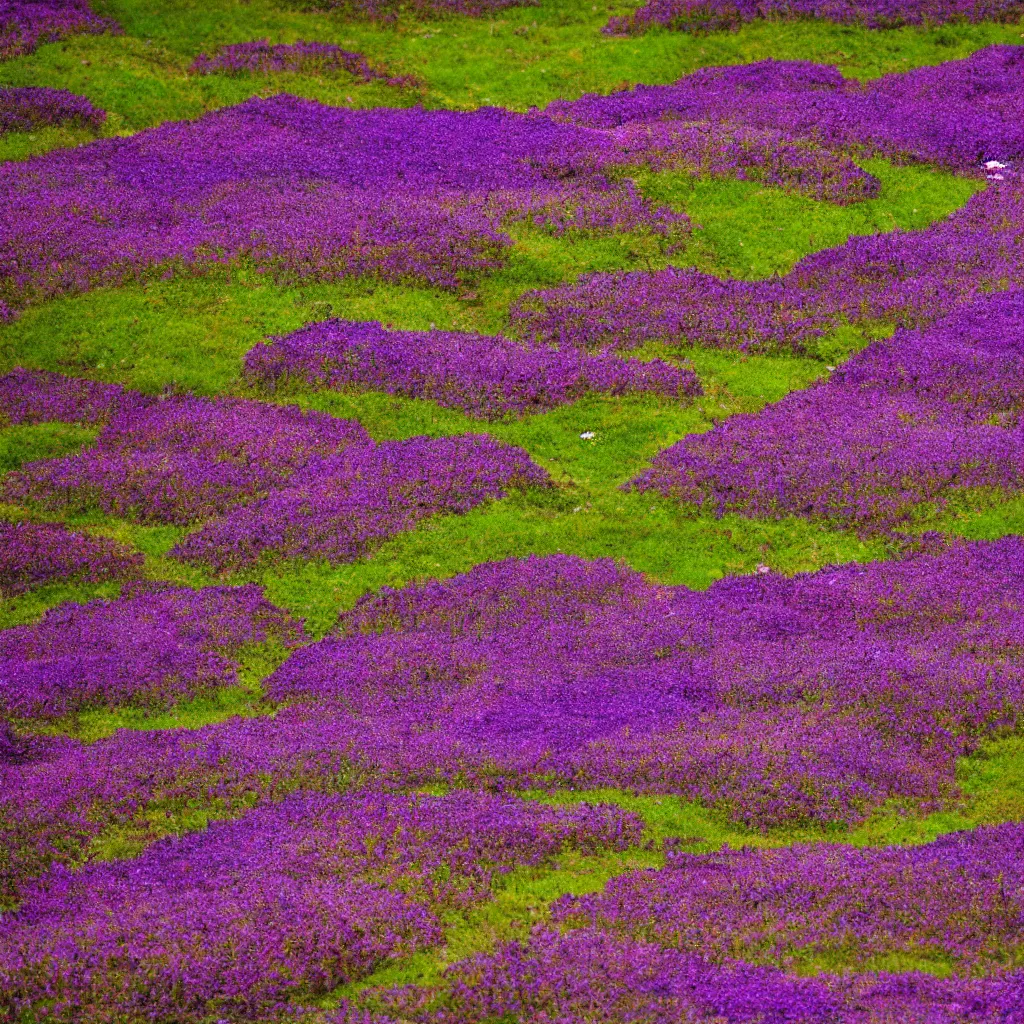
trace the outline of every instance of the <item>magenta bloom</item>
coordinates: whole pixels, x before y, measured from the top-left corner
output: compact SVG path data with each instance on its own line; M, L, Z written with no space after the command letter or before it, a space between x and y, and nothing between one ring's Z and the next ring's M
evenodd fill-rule
M539 0L315 0L315 6L355 17L384 22L395 21L400 15L422 18L433 18L449 16L465 16L480 17L496 14L510 7L525 6L536 6Z
M231 75L250 74L266 74L286 72L327 75L343 72L367 82L378 80L390 85L412 85L416 80L410 77L396 77L370 63L363 54L345 50L333 44L300 40L292 44L272 44L266 39L223 46L211 57L201 53L192 65L192 72L202 74L218 73Z
M123 597L113 601L99 600L82 605L70 602L48 611L38 623L0 631L0 710L11 717L56 718L82 709L127 704L161 710L179 701L237 681L237 663L232 659L246 644L263 642L272 637L292 647L304 638L302 625L265 600L257 586L192 590L140 583L127 587Z
M184 396L153 400L93 389L106 387L85 382L80 396L75 382L55 381L55 393L32 398L45 416L67 418L83 414L73 406L87 397L95 402L102 394L123 408L107 422L94 447L68 457L30 463L6 477L2 489L7 498L53 511L82 512L96 510L145 522L189 524L222 512L240 501L260 496L279 486L311 460L370 443L360 424L321 413L236 399L208 399ZM14 401L29 405L18 388ZM16 406L18 416L33 415ZM65 392L74 392L73 398L64 399Z
M317 388L375 390L435 401L487 419L545 411L591 394L651 393L681 399L701 394L700 382L693 372L658 361L622 360L610 355L590 356L572 350L528 349L502 338L457 332L432 331L424 332L385 330L379 323L333 320L311 324L294 333L252 348L245 358L246 375L269 387L292 380Z
M26 370L19 367L0 378L0 425L31 424L52 421L89 424L106 423L113 415L150 404L154 399L126 390L118 385L106 384L46 371Z
M4 597L21 593L52 582L91 583L127 578L136 575L144 562L143 556L107 539L71 531L56 523L0 523L0 596Z
M829 380L788 396L758 413L731 417L704 435L691 435L659 454L634 485L719 514L726 512L773 518L799 514L874 533L891 531L923 512L947 505L965 491L1007 495L1024 489L1024 345L1020 328L1024 317L1024 291L1013 291L978 299L928 330L898 331L892 339L872 344L835 372Z
M387 795L359 790L338 797L300 793L231 822L215 822L203 833L157 842L138 858L90 865L75 873L56 868L26 891L19 911L0 920L0 985L6 1005L26 1014L45 1007L51 1019L71 1022L113 1009L141 1012L151 1019L206 1022L212 1012L258 1021L286 1010L286 1000L315 997L368 974L391 959L440 944L444 937L440 913L468 908L488 899L492 877L519 865L545 865L562 852L622 849L639 839L642 827L635 817L608 806L557 809L526 801L458 791L444 797Z
M111 139L0 168L0 300L13 308L69 292L179 273L240 267L284 281L331 280L363 274L452 288L501 266L511 242L503 229L524 220L554 232L644 230L672 245L689 228L685 215L651 207L629 182L612 183L600 170L614 148L603 133L552 122L548 117L487 108L471 112L380 108L358 112L281 95L215 111L193 122L168 123L127 138Z
M949 835L922 846L867 849L838 845L801 845L774 850L747 849L700 855L678 851L671 853L665 870L629 873L610 880L602 893L577 898L563 897L554 906L554 920L565 925L597 927L621 937L651 942L718 960L737 957L791 968L812 957L836 957L846 966L868 968L873 958L901 954L952 963L959 974L1020 963L1020 923L1024 908L1024 825L1013 823Z
M736 960L713 962L703 956L609 935L586 927L565 933L539 925L525 943L509 942L451 965L440 985L372 991L368 1000L373 1010L345 1001L330 1024L477 1024L481 1021L601 1022L611 1024L793 1024L1020 1024L1024 984L1022 971L984 980L941 980L922 973L795 977L775 968L753 965Z
M17 131L32 131L42 127L68 125L99 130L106 118L106 112L96 108L85 98L64 90L39 87L0 87L0 134Z
M639 86L605 95L587 94L575 101L554 100L545 111L559 121L607 129L643 122L658 132L677 132L685 138L688 125L708 123L719 136L738 131L776 133L785 154L810 142L827 151L839 149L853 154L876 153L895 159L924 162L979 176L990 159L1014 166L1024 157L1024 46L991 45L963 59L886 75L864 82L844 78L835 67L808 62L767 60L746 64L702 68L669 85Z
M114 21L96 16L85 0L0 0L0 61L33 52L39 45L60 40L76 34L93 34L121 31Z
M546 486L549 477L520 448L500 444L483 435L466 435L450 438L419 437L371 446L354 446L347 454L315 461L266 498L240 507L189 535L170 552L185 561L203 562L221 570L249 565L264 556L318 558L337 564L363 557L389 537L409 529L427 516L443 513L464 513L481 503L530 486Z

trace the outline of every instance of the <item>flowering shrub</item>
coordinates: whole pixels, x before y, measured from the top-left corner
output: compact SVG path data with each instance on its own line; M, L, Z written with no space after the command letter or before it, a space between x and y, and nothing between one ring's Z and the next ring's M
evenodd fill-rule
M734 177L789 189L817 199L843 205L877 196L880 188L878 180L858 167L850 158L813 143L793 138L787 133L775 130L725 126L709 122L695 124L666 120L630 122L610 130L610 136L621 149L621 162L626 165L635 164L655 170L685 170L694 175L715 178Z
M988 160L1016 165L1024 156L1024 89L1020 72L1024 59L1021 46L992 45L964 59L882 76L863 83L843 77L835 67L802 61L766 60L749 64L702 68L670 85L637 87L605 95L587 94L575 101L552 101L545 112L560 122L605 129L637 123L677 122L654 130L684 130L688 122L708 122L720 133L739 130L777 132L787 148L810 142L829 150L841 149L933 164L980 176Z
M653 585L614 564L557 556L486 564L454 580L415 585L365 600L342 618L335 633L294 653L264 684L269 700L291 704L272 718L238 719L188 732L121 733L86 747L74 747L54 762L21 767L0 792L0 831L10 859L4 890L10 892L51 860L76 860L85 844L112 820L151 823L148 808L184 804L201 796L227 811L301 787L329 790L354 779L384 778L401 785L443 784L603 787L675 793L720 807L735 819L763 827L811 821L855 821L892 797L932 806L956 795L955 760L982 739L1017 725L1024 700L1018 641L1024 552L1020 540L1009 537L873 565L840 567L789 579L768 574L723 580L704 593Z
M570 285L524 295L511 308L512 330L534 343L622 349L655 341L768 351L813 352L823 333L845 324L920 326L952 310L959 303L992 290L1023 285L1024 183L1014 169L1024 156L1024 47L992 45L963 60L858 83L844 79L834 68L802 62L767 61L736 67L702 69L670 86L641 86L623 92L552 103L547 112L557 120L617 133L657 154L665 142L707 131L709 137L784 131L785 153L814 152L829 172L807 180L814 187L861 185L818 147L879 153L898 160L919 160L986 177L990 186L951 216L923 230L851 237L847 244L805 257L783 278L751 282L721 279L690 269L588 275ZM783 179L802 170L798 159L773 171ZM756 171L773 168L771 160Z
M0 61L33 52L40 44L58 41L72 35L116 32L120 29L113 21L97 16L90 8L86 0L0 0Z
M617 395L646 392L678 398L691 397L702 393L695 373L660 362L623 361L612 356L589 356L571 350L527 349L499 337L433 330L426 332L384 330L379 323L333 320L311 324L294 333L252 348L245 358L246 375L270 388L283 380L297 380L314 387L368 389L430 400L488 419L544 411L594 393Z
M817 18L841 24L855 24L870 28L895 28L908 25L936 25L951 22L1017 21L1024 11L1019 0L885 0L649 0L630 15L611 18L604 31L610 34L628 34L641 33L659 26L674 30L698 33L737 29L741 24L757 20L789 20L799 18Z
M0 523L0 597L12 596L53 581L91 583L128 577L137 574L143 563L143 557L110 540L70 531L57 523Z
M318 558L337 564L362 557L387 538L410 528L423 518L438 513L463 513L487 500L503 497L509 490L545 485L549 478L521 449L497 443L485 436L465 435L453 438L415 438L368 447L355 447L347 454L315 461L293 477L289 484L204 526L177 545L170 554L186 561L204 562L220 570L248 565L264 555Z
M1024 440L1021 417L1024 406L1024 356L1020 328L1024 313L1024 291L1000 293L963 306L950 317L924 332L899 331L891 340L874 343L832 374L829 380L790 395L757 414L732 417L704 435L691 435L663 452L633 484L641 490L651 489L720 514L729 511L760 517L806 515L873 532L889 532L926 509L940 508L967 490L1012 493L1024 488Z
M727 851L705 855L672 852L665 870L632 873L612 879L599 895L561 898L554 907L554 919L562 924L583 925L717 959L735 957L793 967L800 957L837 956L848 966L870 966L871 958L898 953L952 962L959 971L1021 965L1020 930L1024 876L1024 828L1016 823L953 834L923 846L862 849L839 845L797 846L783 849Z
M629 348L656 342L767 352L816 353L819 341L829 331L847 324L914 327L928 324L966 301L998 289L1024 287L1024 181L1000 181L945 220L923 230L853 237L843 246L820 251L799 261L784 278L758 281L723 280L690 268L584 275L577 284L524 294L509 312L513 330L527 342L597 351Z
M223 46L212 57L200 53L191 67L193 73L206 74L217 73L235 75L248 73L267 74L278 72L290 72L325 75L345 72L364 81L382 80L385 84L396 85L412 84L413 79L393 76L371 64L363 54L345 50L333 44L300 40L292 44L272 44L266 39Z
M197 591L150 584L133 584L118 601L96 600L83 605L71 602L51 610L35 625L20 626L0 632L0 709L10 716L54 718L90 707L108 707L126 703L149 708L165 708L179 701L237 681L237 664L233 659L244 645L274 638L292 647L304 638L302 627L264 599L260 587L212 588Z
M439 913L447 908L466 908L487 898L492 876L520 864L544 864L562 851L620 849L639 838L641 824L632 816L609 807L549 808L525 801L458 792L445 797L399 796L357 791L338 798L301 793L230 823L215 823L203 834L158 842L137 859L92 865L74 874L56 868L27 891L19 912L0 922L0 1003L17 1013L45 1012L49 1019L70 1021L114 1010L122 1020L208 1021L211 1010L243 1019L264 1019L290 997L311 997L369 973L391 958L440 943L443 937Z
M26 502L51 511L82 512L94 509L146 522L189 524L223 511L239 501L259 496L284 483L294 472L316 458L369 444L369 437L359 424L320 413L235 399L206 399L187 396L131 403L108 421L92 448L66 458L33 462L6 477L1 492L9 499ZM57 412L63 416L75 415L61 398L65 386L57 381ZM41 399L44 408L52 401Z
M705 594L654 587L612 568L566 558L530 559L481 567L448 583L414 587L361 606L340 622L341 633L295 653L266 682L269 697L334 704L343 712L353 754L373 770L419 782L512 779L523 785L550 784L675 792L719 806L748 824L857 819L892 796L933 803L953 794L955 758L984 736L1016 724L1023 697L1021 672L1003 637L1012 635L1021 567L1019 542L1009 540L860 569L827 570L790 584L771 576L718 583ZM893 587L910 603L924 581L942 611L934 621L909 615L895 626L882 617ZM967 599L962 608L940 601L943 585ZM988 617L988 629L978 627L975 613Z
M153 400L137 393L128 391L118 385L106 384L45 371L25 370L19 367L0 378L0 426L53 422L106 423L115 414L147 405Z
M502 265L510 240L502 230L522 220L556 231L643 229L672 245L689 228L685 215L653 209L629 183L614 184L600 173L600 154L611 147L604 134L493 108L469 112L380 109L353 111L282 95L252 100L190 122L170 123L134 135L53 153L0 169L0 300L13 308L64 293L186 271L242 266L282 281L329 280L359 274L452 287ZM564 153L576 152L574 174L565 174Z
M0 88L0 134L13 131L30 131L43 127L69 124L74 126L99 130L106 117L105 112L94 107L87 99L65 90L31 87L17 88Z
M943 981L923 974L795 977L778 970L735 961L712 963L698 955L613 937L588 928L564 934L539 926L526 943L501 943L497 949L454 964L446 972L443 984L433 989L411 986L378 994L373 1011L346 1002L331 1020L332 1024L474 1024L484 1020L584 1022L671 1024L684 1020L696 1024L901 1024L1020 1023L1022 974L981 981Z

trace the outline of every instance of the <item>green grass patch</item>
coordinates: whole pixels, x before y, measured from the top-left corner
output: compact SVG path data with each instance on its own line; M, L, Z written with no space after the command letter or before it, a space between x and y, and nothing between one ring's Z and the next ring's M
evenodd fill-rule
M1021 25L963 25L878 31L818 22L753 23L736 32L699 37L664 30L625 40L601 34L609 15L625 13L633 5L582 0L546 0L536 7L509 9L490 19L450 18L426 23L405 19L394 25L378 25L305 9L297 0L172 0L156 5L139 0L98 0L96 9L120 22L124 36L82 36L41 47L36 53L0 64L0 83L17 85L42 84L72 89L116 115L113 130L136 130L168 119L196 117L209 109L284 90L342 106L401 105L418 100L435 107L473 107L490 103L520 110L588 92L605 92L636 83L667 83L702 66L748 62L767 58L812 60L836 65L847 75L864 78L963 57L990 43L1020 43ZM190 75L187 70L196 56L220 45L263 37L279 42L318 40L357 50L403 74L415 74L425 82L421 93L353 81L346 76L277 75L271 78Z

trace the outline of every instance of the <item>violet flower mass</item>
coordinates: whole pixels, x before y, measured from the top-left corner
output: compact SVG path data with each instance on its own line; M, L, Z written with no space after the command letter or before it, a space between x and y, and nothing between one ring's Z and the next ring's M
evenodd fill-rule
M892 339L873 343L824 380L756 413L731 417L703 435L691 435L659 454L634 485L716 513L735 512L755 517L807 516L870 532L890 532L922 513L942 508L963 495L979 492L1006 496L1024 489L1024 290L995 294L964 305L935 326L919 331L898 331Z
M500 337L432 330L427 332L385 330L379 323L331 320L309 325L289 335L252 348L245 358L246 375L268 387L293 381L317 388L373 390L432 400L486 419L497 419L509 413L520 416L568 404L588 394L619 395L649 393L680 399L701 395L700 381L692 371L659 361L622 360L610 355L592 356L571 350L528 349Z
M206 1022L212 1013L231 1013L233 1019L259 1020L287 1010L285 999L313 997L368 974L391 959L439 944L443 938L441 912L469 908L487 899L493 878L520 864L546 864L561 852L621 849L638 839L642 828L636 817L608 806L556 809L525 801L456 791L445 797L397 796L358 791L331 797L301 793L232 822L212 824L205 833L158 842L137 859L95 864L73 874L57 868L28 891L17 913L0 918L0 1008L15 1014L43 1013L48 1020L72 1022L113 1010L122 1019Z
M95 15L86 0L0 0L0 61L30 53L43 43L56 42L75 34L92 34L121 31L114 21Z

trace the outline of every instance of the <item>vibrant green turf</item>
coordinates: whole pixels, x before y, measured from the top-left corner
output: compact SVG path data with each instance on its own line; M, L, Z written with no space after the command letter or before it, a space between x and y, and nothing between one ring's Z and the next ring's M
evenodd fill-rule
M534 8L510 9L492 20L455 18L427 24L405 21L395 26L374 26L301 10L302 3L285 0L171 0L156 4L140 0L98 0L94 7L119 21L126 34L113 37L79 37L41 48L37 53L0 65L0 83L41 84L71 88L111 112L110 132L138 129L171 118L191 117L256 93L268 94L284 90L334 103L358 106L422 102L434 106L470 107L488 103L521 109L589 91L606 92L625 84L669 82L703 65L747 62L768 57L832 62L848 75L866 77L961 57L991 42L1018 42L1024 29L1017 25L964 25L880 32L809 22L749 25L739 32L696 38L680 33L656 32L634 39L611 38L599 32L610 14L627 11L629 3L590 3L585 0L549 0ZM308 76L280 75L268 81L187 75L193 58L221 44L260 37L286 42L300 38L334 42L384 62L398 72L418 75L425 84L419 91L356 83L347 78L325 82ZM53 144L57 136L8 139L6 154L19 155Z
M667 82L701 66L774 57L834 62L848 75L866 77L963 56L990 42L1021 42L1024 26L969 26L877 32L812 23L748 26L740 32L699 38L660 31L638 39L613 39L599 33L606 19L630 5L551 0L492 19L368 26L266 0L144 3L139 0L101 0L95 7L124 25L124 36L79 37L0 65L0 83L62 86L85 95L110 112L103 134L112 136L282 89L336 104L470 107L489 102L518 109L638 82ZM259 580L272 600L303 616L316 637L367 590L465 571L481 561L534 552L616 557L664 582L703 587L725 574L748 572L763 563L786 573L814 569L830 562L887 557L887 546L796 519L769 523L687 516L668 502L619 489L660 449L724 416L756 409L815 379L866 341L862 331L827 338L815 360L655 347L640 354L690 360L704 383L706 396L688 406L650 399L591 399L542 415L488 425L430 403L372 394L284 394L273 397L360 419L376 439L482 431L523 447L553 475L554 487L508 498L461 516L443 516L386 543L369 559L337 568L313 562L274 562L228 580ZM240 378L241 357L258 340L331 315L383 321L401 327L501 331L511 302L528 289L556 285L589 271L664 266L666 256L645 237L563 238L520 230L507 269L460 293L365 281L300 286L274 285L245 272L102 290L46 303L0 329L0 372L18 364L124 383L153 393L168 388L258 396ZM436 980L443 965L503 938L524 936L560 893L593 891L619 871L662 864L661 840L685 836L695 849L812 840L870 843L926 841L945 831L1024 816L1024 738L994 741L960 765L963 802L928 817L889 807L853 831L752 833L733 827L718 813L668 797L631 797L618 792L537 794L543 800L610 799L643 815L653 847L594 858L566 857L556 869L523 869L501 880L495 902L451 923L446 949L400 961L329 1001L367 985ZM842 208L743 182L710 182L669 174L635 176L648 197L686 211L698 227L673 263L750 279L785 271L806 253L844 242L850 234L922 227L965 203L979 184L932 171L867 161L884 186L878 200ZM265 35L278 42L303 38L337 42L421 79L417 90L285 74L267 79L189 76L187 67L201 50ZM191 702L158 719L127 710L83 714L56 727L89 740L121 727L194 727L235 714L264 714L259 682L282 658L281 650L255 649L244 654L241 686ZM216 580L166 557L182 530L144 527L96 516L74 521L84 528L118 538L146 554L146 575L196 586ZM94 432L60 425L0 429L0 473L89 444ZM222 809L201 805L157 808L143 827L111 830L94 847L96 856L132 855L156 832L198 828ZM992 537L1024 530L1024 501L994 502L989 498L945 512L933 525L971 537ZM58 603L116 594L116 585L93 587L52 586L0 603L0 627L31 621ZM87 131L48 130L0 137L0 159L16 159L89 140ZM943 971L942 963L879 965ZM0 517L21 518L28 510L0 506Z

